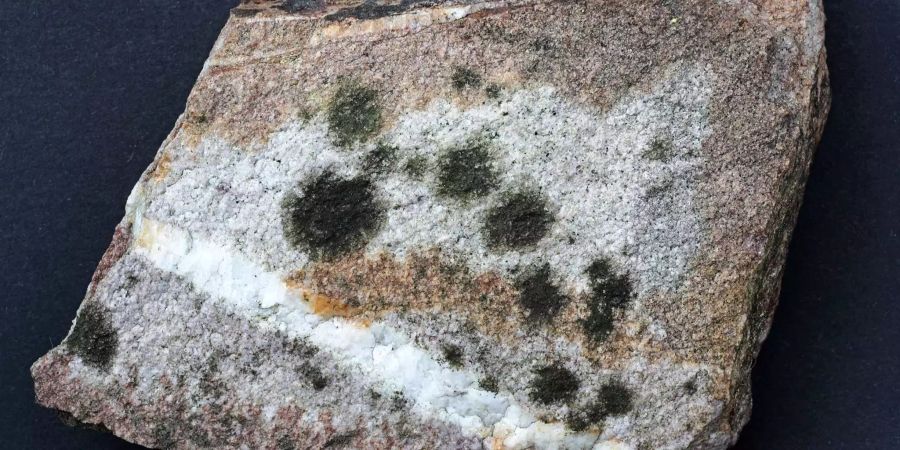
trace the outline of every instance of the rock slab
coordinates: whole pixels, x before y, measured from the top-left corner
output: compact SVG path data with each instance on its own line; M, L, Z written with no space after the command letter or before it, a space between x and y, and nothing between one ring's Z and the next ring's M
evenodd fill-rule
M186 110L129 197L125 215L92 279L68 337L31 367L38 401L80 423L101 426L130 441L152 448L726 448L750 416L750 370L774 313L784 259L809 167L830 104L820 0L639 1L375 1L246 1L234 9L189 97Z

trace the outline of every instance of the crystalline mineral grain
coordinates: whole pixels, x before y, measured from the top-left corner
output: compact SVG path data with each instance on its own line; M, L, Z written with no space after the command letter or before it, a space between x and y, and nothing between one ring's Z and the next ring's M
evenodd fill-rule
M38 401L84 423L99 424L129 441L156 448L722 448L734 441L750 412L749 372L773 314L786 249L813 152L830 104L819 0L639 1L350 2L323 1L245 2L232 12L174 129L135 188L66 340L32 366Z

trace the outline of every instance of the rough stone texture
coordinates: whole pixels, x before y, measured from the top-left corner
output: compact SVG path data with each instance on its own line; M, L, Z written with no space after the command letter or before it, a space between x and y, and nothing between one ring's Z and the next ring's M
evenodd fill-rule
M101 426L130 441L157 448L722 448L733 442L750 413L749 373L774 311L784 258L813 152L830 104L819 0L382 2L309 1L248 1L234 10L191 94L184 114L135 188L67 339L32 366L39 403L63 411L68 420Z

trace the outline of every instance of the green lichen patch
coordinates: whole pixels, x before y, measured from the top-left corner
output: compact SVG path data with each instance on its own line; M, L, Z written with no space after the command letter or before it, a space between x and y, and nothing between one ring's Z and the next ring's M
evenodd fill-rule
M495 99L499 97L502 91L502 89L500 85L496 83L489 83L485 88L485 93L488 98Z
M674 144L671 140L664 138L657 138L652 141L648 147L642 154L643 157L651 161L668 162L675 156L675 149Z
M75 325L71 333L64 342L68 348L88 365L99 369L108 370L118 349L118 331L113 327L108 309L95 301L87 301L80 309L77 315Z
M497 186L497 176L493 161L486 143L480 140L474 140L444 152L438 159L437 193L443 197L462 201L466 201L486 195Z
M553 216L548 209L546 200L537 192L525 190L503 196L500 204L492 208L487 214L484 228L485 236L489 248L496 250L501 249L516 249L535 245L545 236L554 220Z
M582 326L587 336L596 342L601 342L605 341L614 329L614 310L601 303L594 302L588 305L589 312L587 318L582 321Z
M582 432L592 425L598 424L604 420L606 416L605 409L601 402L594 401L582 409L574 409L570 411L566 418L566 423L569 428L577 432Z
M350 433L337 434L333 436L325 442L322 448L344 448L350 446L350 445L357 434L356 432L348 432Z
M600 302L615 308L624 308L629 304L633 295L632 290L632 284L627 274L620 275L613 272L610 263L604 259L597 259L589 266L587 270L590 279L590 283L592 291L592 299L596 302Z
M610 262L601 258L593 262L586 270L590 280L591 290L591 295L588 301L588 317L581 322L587 336L596 342L604 342L614 329L614 322L616 311L626 308L629 304L633 295L631 281L627 274L621 275L615 273Z
M480 379L479 383L479 387L484 390L490 392L495 393L499 392L499 385L498 381L496 377L491 375L489 375Z
M390 145L384 142L378 142L374 148L363 158L363 169L366 173L373 174L382 174L392 170L397 162L397 155L400 149L396 146Z
M464 66L457 66L454 70L451 76L452 85L457 90L463 90L467 88L477 88L481 85L482 81L481 75L472 69Z
M325 172L301 189L301 194L291 193L286 196L282 203L284 234L289 243L308 252L315 259L330 259L344 253L362 248L369 237L379 229L383 221L384 213L383 209L375 197L374 188L369 178L362 176L350 179L341 178L331 172Z
M313 388L317 391L321 391L329 384L329 380L319 368L308 364L301 367L300 371Z
M625 415L633 409L633 393L622 383L618 381L610 381L602 386L596 399L583 408L572 410L566 418L567 425L573 430L578 432L586 430L589 426L598 424L610 416L618 416Z
M544 321L551 320L568 301L568 299L551 279L551 273L549 264L545 264L539 268L521 279L517 284L520 293L519 302L528 312L529 319Z
M455 367L462 367L464 363L464 357L462 349L456 345L449 344L443 346L442 350L444 358L450 366Z
M419 180L423 178L429 167L429 163L427 158L420 155L409 157L403 165L402 169L411 179Z
M620 416L629 413L633 407L633 394L624 384L618 381L610 381L602 386L600 392L599 399L608 415L613 416Z
M376 133L381 124L382 115L378 92L354 80L342 80L328 105L327 118L330 132L336 145L347 147L357 142L364 141Z
M538 368L534 372L534 377L531 383L530 388L529 397L532 401L543 404L554 404L567 403L573 399L580 386L580 382L575 374L558 362Z

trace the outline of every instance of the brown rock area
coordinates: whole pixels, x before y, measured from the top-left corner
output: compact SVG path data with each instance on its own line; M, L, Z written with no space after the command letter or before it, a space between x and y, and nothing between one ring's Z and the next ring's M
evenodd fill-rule
M31 367L38 401L75 422L103 427L125 439L152 448L724 448L735 441L750 412L750 371L775 311L784 259L810 165L830 104L820 1L417 1L246 0L232 11L177 123L128 199L125 216L100 262L68 337Z

